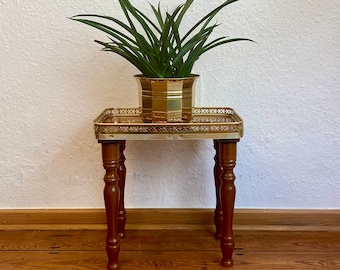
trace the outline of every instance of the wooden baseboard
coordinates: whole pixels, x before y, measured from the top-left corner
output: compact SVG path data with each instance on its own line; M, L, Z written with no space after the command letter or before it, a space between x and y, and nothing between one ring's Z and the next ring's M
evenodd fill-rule
M264 230L301 231L340 231L340 210L277 210L245 209L235 209L234 220L234 230ZM96 230L105 230L106 226L105 209L63 209L51 210L0 210L0 230L79 230L83 229ZM214 226L213 219L214 213L214 209L127 209L127 222L126 229L131 230L148 230L171 229L190 229Z

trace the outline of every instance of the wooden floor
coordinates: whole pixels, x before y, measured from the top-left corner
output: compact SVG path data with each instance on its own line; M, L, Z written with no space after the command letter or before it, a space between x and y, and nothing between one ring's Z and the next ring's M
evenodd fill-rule
M31 269L58 269L62 270L105 269L107 264L105 249L105 218L102 210L32 211L26 212L22 211L0 211L0 269L8 270ZM236 210L234 221L235 242L234 263L232 270L247 269L340 269L340 211L284 211ZM213 210L194 210L190 209L176 210L139 210L128 210L127 238L121 240L120 264L122 270L144 269L212 270L227 269L218 265L221 258L219 241L214 238Z

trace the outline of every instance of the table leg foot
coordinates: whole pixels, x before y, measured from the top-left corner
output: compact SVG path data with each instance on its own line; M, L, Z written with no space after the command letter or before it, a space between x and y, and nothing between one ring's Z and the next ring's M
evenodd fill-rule
M229 267L233 266L233 261L232 256L234 248L234 242L233 238L228 239L230 240L222 241L221 245L221 249L223 254L223 257L221 261L221 265L225 267ZM225 243L228 242L230 243Z
M233 265L233 260L231 259L227 260L229 259L225 260L221 260L221 265L225 267L232 267Z
M118 264L111 264L113 265L108 265L107 268L109 270L119 270L120 268Z
M120 266L118 262L118 257L120 249L119 245L118 248L114 246L110 246L110 244L108 244L106 248L107 256L108 254L109 261L107 265L107 269L110 270L116 270L120 269Z

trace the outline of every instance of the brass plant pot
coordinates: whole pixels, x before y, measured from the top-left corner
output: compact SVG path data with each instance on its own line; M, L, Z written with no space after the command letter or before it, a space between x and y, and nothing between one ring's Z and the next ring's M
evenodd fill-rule
M145 122L151 122L155 123L164 122L174 123L183 122L190 122L192 117L192 109L194 106L195 94L195 84L199 76L194 74L189 77L183 78L149 78L139 75L133 76L137 79L139 94L139 104L141 111L141 119Z

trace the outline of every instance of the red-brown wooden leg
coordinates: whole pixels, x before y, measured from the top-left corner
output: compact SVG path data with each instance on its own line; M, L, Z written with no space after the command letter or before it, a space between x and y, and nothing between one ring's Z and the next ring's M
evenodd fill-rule
M216 208L214 214L214 220L216 229L215 238L220 239L222 234L223 218L223 214L221 202L221 166L219 154L219 144L218 140L214 140L214 147L216 151L216 154L214 158L215 162L214 170L214 174L216 193Z
M220 145L219 149L221 165L221 180L222 184L221 191L221 200L223 212L223 225L221 241L221 246L223 257L221 261L221 265L228 267L233 266L232 256L234 249L233 219L234 207L236 191L234 183L235 177L233 170L236 164L236 158L237 142L240 140L219 140Z
M119 148L119 141L112 141L110 142L102 142L102 151L103 165L106 171L104 178L105 183L104 194L105 206L106 208L107 226L106 250L108 258L108 262L107 269L111 270L115 269L119 269L118 258L120 250L120 239L118 231L118 208L119 194L118 177L117 170L119 166L119 157L120 153Z
M118 181L120 192L119 200L118 219L118 229L120 238L122 238L126 237L125 227L126 221L126 211L124 201L125 182L126 174L126 168L124 163L125 161L124 151L125 149L126 141L120 141L119 146L120 146L120 150L119 165L118 169L119 183Z

